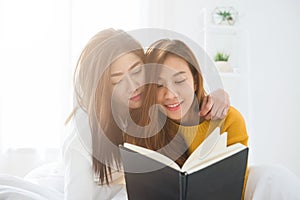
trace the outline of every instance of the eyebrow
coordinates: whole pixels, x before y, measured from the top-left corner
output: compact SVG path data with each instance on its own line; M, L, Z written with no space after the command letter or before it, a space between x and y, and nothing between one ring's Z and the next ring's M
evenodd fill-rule
M179 72L178 72L172 75L172 77L175 77L181 74L185 74L187 72L185 71L181 71ZM158 76L159 80L165 79L164 78L160 76L159 77Z
M130 67L128 71L132 70L133 68L140 64L142 64L142 62L140 61L135 62L131 67ZM111 73L111 77L113 77L120 76L124 74L123 72L117 72L112 74Z
M181 71L176 73L172 76L174 77L179 75L182 74L187 73L185 71Z

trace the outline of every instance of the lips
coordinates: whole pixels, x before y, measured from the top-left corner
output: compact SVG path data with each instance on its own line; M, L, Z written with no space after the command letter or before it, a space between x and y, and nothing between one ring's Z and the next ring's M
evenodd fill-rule
M164 105L169 111L175 111L179 109L180 109L182 102L178 102L176 103Z
M137 101L141 100L141 93L138 94L130 98L131 101Z

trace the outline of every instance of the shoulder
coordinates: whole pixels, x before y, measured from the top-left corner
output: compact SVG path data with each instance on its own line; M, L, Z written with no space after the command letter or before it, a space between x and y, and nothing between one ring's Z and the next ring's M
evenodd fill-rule
M248 144L248 135L246 125L244 118L240 112L238 110L231 106L228 112L223 125L221 129L222 129L222 132L227 132L228 136L227 140L227 144L230 145L236 143L241 143L247 146Z
M225 120L221 129L222 129L222 132L227 132L228 134L228 145L239 142L245 145L247 145L248 141L248 136L247 132L246 125L244 118L240 112L238 110L231 106L225 118Z
M227 114L225 118L225 123L226 121L229 122L240 122L244 123L244 118L240 112L235 108L231 106L230 107Z

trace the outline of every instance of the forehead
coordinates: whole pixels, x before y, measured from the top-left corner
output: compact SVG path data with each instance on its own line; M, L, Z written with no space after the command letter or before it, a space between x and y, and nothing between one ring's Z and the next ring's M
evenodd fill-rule
M124 55L123 55L116 60L111 64L111 73L119 72L126 73L132 66L134 64L137 62L141 62L142 64L142 59L140 57L133 53L129 53Z
M171 54L169 55L168 55L163 63L163 65L167 67L166 69L164 66L162 70L167 70L168 67L170 69L167 71L173 71L174 73L183 71L186 72L190 72L191 74L188 63L183 59L178 56Z

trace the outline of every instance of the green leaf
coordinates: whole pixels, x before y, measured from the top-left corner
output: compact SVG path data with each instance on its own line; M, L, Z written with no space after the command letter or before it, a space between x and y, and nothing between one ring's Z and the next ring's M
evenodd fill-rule
M214 58L215 61L228 61L228 60L230 56L229 54L225 54L221 52L217 52L217 53Z

